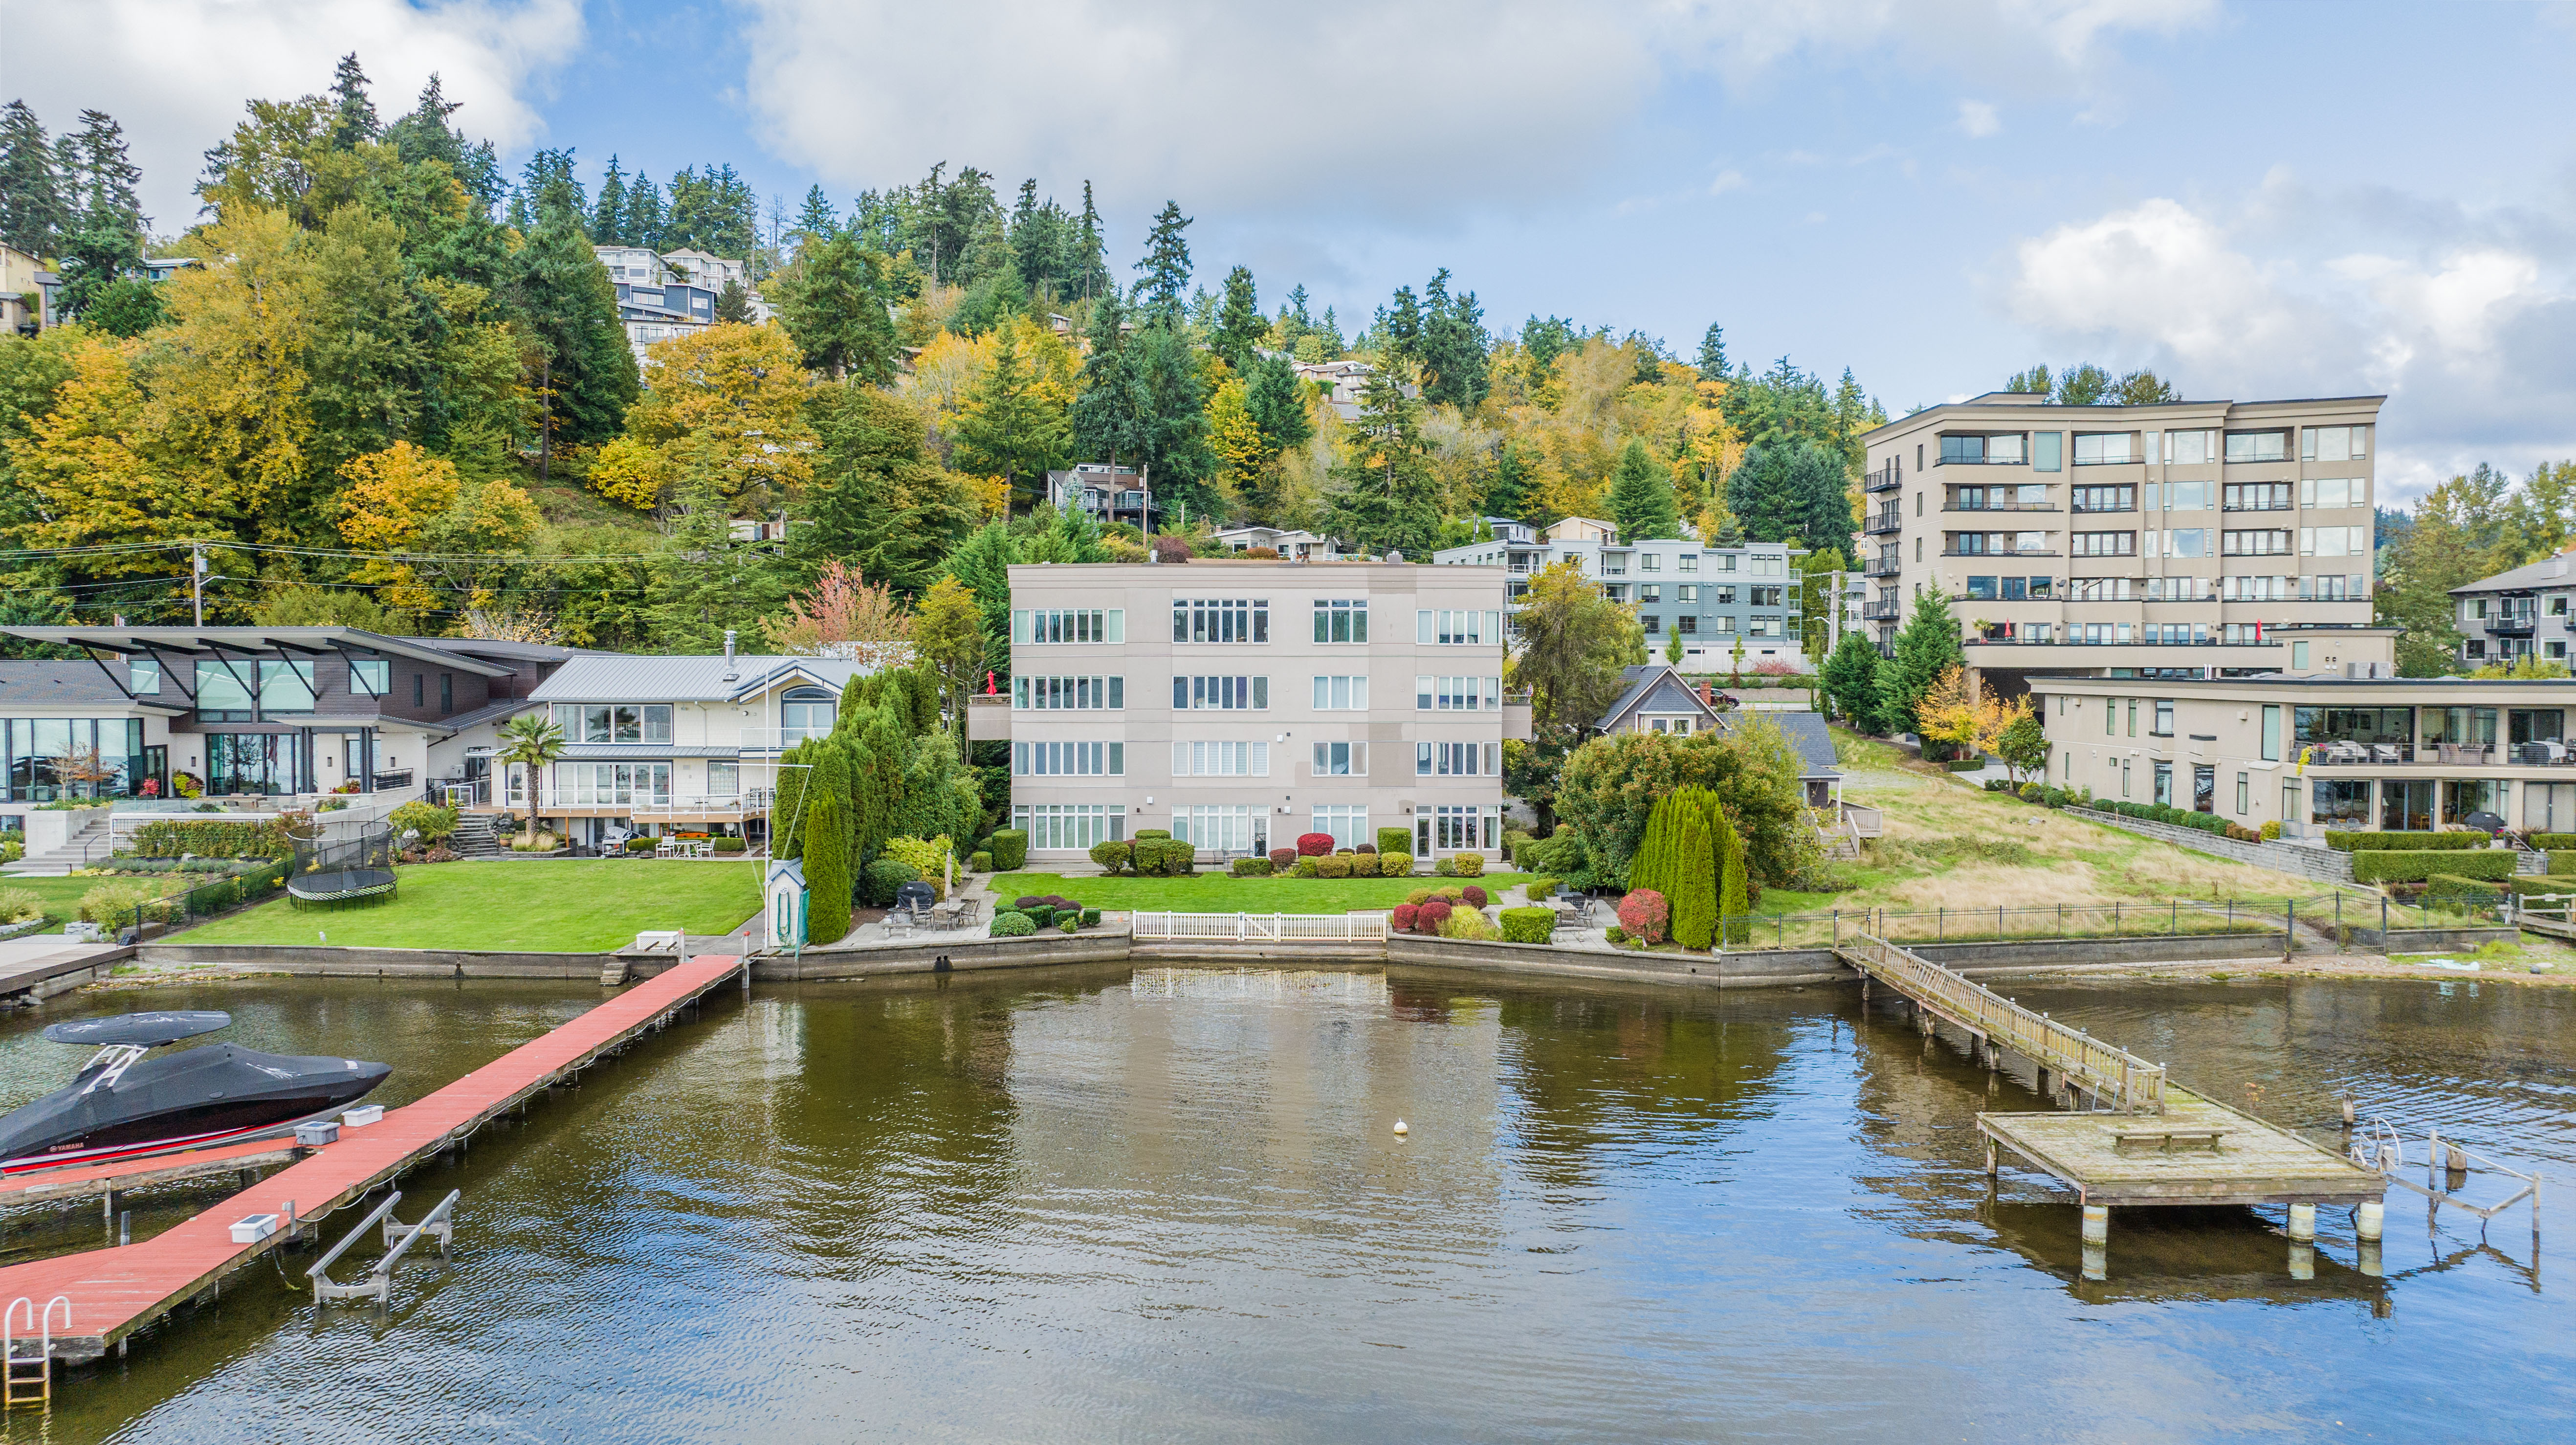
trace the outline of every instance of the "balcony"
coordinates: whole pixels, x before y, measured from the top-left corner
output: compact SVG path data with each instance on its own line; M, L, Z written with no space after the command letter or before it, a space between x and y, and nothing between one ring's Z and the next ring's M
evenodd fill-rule
M2052 504L2003 504L1997 503L1977 506L1945 505L1941 510L1946 513L2003 513L2058 512L2062 509Z
M1939 555L1945 557L1968 558L2015 558L2056 557L2062 554L2054 549L2001 549L1981 551L1966 551L1946 549Z
M1865 603L1861 610L1862 619L1871 621L1894 620L1902 616L1902 601L1892 600Z
M2134 506L2091 506L2078 503L2070 508L2076 514L2099 514L2132 513L2138 509Z
M1864 577L1893 577L1899 575L1902 564L1900 559L1882 557L1867 561L1862 569Z
M1863 533L1871 535L1882 535L1895 533L1901 530L1902 522L1901 515L1893 513L1881 513L1869 517L1863 524Z
M1865 473L1865 491L1874 493L1896 489L1902 485L1903 477L1901 460L1892 459L1878 470Z
M2532 615L2525 614L2487 619L2483 628L2490 636L2530 636L2534 633L2536 620Z

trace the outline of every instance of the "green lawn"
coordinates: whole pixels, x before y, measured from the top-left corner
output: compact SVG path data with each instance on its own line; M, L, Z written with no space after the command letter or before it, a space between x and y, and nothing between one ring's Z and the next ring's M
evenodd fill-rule
M1413 892L1442 885L1476 883L1495 895L1532 877L1523 873L1489 873L1477 879L1449 879L1422 873L1404 878L1334 880L1275 877L1236 878L1221 872L1204 872L1187 877L1069 877L1046 873L1001 874L990 880L994 895L1005 902L1026 895L1058 895L1092 907L1121 911L1320 914L1393 908Z
M402 867L397 896L389 902L330 909L292 909L284 897L174 935L188 944L312 944L323 931L333 945L509 951L600 952L630 944L639 930L682 929L694 934L725 934L759 911L759 864L750 862L613 860L475 861Z
M93 888L109 882L127 883L147 880L137 878L117 879L93 876L65 876L61 877L0 877L0 892L23 890L34 893L46 903L47 931L59 931L62 925L77 916L79 900ZM161 884L165 892L177 892L214 880L208 875L191 874L187 875L162 875L152 880Z

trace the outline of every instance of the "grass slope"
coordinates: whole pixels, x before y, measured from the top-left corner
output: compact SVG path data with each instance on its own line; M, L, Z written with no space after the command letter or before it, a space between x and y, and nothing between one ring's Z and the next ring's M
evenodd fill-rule
M625 946L643 929L682 929L695 934L727 933L759 910L759 864L748 862L617 860L564 860L532 862L461 862L400 868L398 894L392 902L327 910L295 910L282 898L174 935L189 944L311 944L324 931L334 945L503 951L598 952Z
M1327 914L1393 908L1413 892L1442 885L1476 883L1493 895L1527 880L1532 874L1494 872L1477 879L1449 879L1422 873L1406 878L1335 880L1273 877L1237 878L1216 872L1176 878L1067 876L1034 872L997 875L991 882L994 896L1005 901L1024 895L1058 895L1103 909L1219 913Z

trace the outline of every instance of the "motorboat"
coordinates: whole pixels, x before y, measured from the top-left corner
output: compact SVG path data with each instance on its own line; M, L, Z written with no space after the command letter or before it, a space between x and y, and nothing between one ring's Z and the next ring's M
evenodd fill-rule
M328 1114L368 1094L391 1073L387 1064L332 1057L283 1056L219 1042L147 1058L153 1049L225 1028L232 1020L222 1011L153 1011L55 1023L41 1031L48 1040L98 1048L71 1083L0 1118L0 1174L92 1164L290 1133L296 1124Z

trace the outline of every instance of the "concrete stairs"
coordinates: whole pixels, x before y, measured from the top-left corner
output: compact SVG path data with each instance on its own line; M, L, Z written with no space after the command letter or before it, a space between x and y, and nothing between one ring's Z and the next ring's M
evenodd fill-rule
M109 809L96 809L61 846L30 855L4 870L10 875L33 877L67 876L74 869L105 858L108 852L105 840L109 829Z
M465 814L460 817L458 828L446 842L450 850L465 858L496 857L505 850L495 830L493 816L485 814Z

